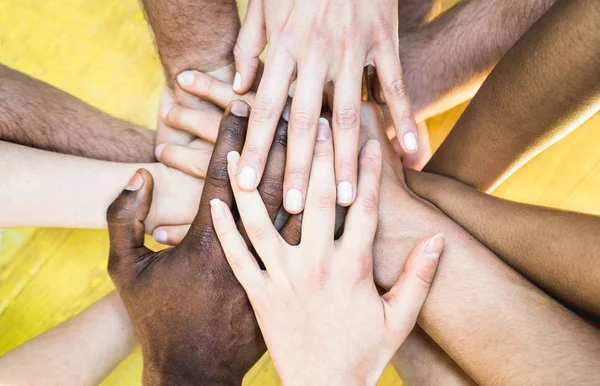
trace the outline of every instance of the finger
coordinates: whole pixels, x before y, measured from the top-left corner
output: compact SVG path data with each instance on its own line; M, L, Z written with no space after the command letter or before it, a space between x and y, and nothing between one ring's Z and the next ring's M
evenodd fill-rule
M348 64L349 69L344 70L336 80L335 85L335 94L333 110L333 134L335 145L335 164L337 195L337 203L342 206L348 206L354 202L356 193L358 148L359 140L361 96L362 84L362 69L359 65L356 69Z
M245 138L248 123L249 107L244 101L234 101L226 110L220 124L219 133L207 171L199 209L188 235L182 243L189 241L193 246L199 246L207 230L212 233L210 207L209 203L211 199L217 198L231 206L233 202L233 195L227 170L227 154L231 151L238 151L242 148Z
M282 201L282 196L283 178L285 166L287 141L287 123L282 120L279 123L267 162L264 175L258 187L258 191L262 200L273 223L275 223L275 219L281 207ZM242 224L240 232L249 245L250 241Z
M190 228L190 225L174 225L172 226L162 226L155 229L152 234L155 241L161 244L174 246L180 243L188 232Z
M384 97L391 114L396 131L397 136L405 153L410 154L418 151L418 137L417 128L410 101L403 77L402 69L396 49L390 49L391 53L378 56L375 59L378 78L382 88Z
M381 148L378 141L374 140L369 140L362 149L359 161L360 165L357 197L355 202L349 209L346 217L344 233L341 239L342 244L347 243L358 246L367 250L371 250L378 224L379 196L382 162Z
M267 43L266 36L265 23L262 6L262 0L251 0L248 6L246 16L243 23L233 52L235 57L236 73L234 80L234 91L240 94L246 93L252 86L256 76L259 65L259 57L263 51Z
M220 80L212 76L196 71L189 70L181 73L178 77L178 83L184 90L202 99L210 102L223 109L224 109L234 100L242 99L239 95L234 92L231 84Z
M110 243L110 250L108 270L113 280L118 279L121 275L132 271L137 265L135 259L139 256L151 252L144 245L145 228L144 223L148 215L152 203L153 181L152 175L146 169L139 169L133 176L126 187L110 206L107 211L107 219Z
M164 122L171 127L176 129L183 130L198 137L202 138L214 143L218 134L218 129L222 113L209 110L200 111L179 105L174 105L167 115Z
M386 318L389 322L389 327L394 330L404 338L413 328L431 287L438 265L440 256L444 248L445 240L443 234L437 234L420 242L409 255L402 272L390 291L383 296L386 308Z
M301 213L299 214L290 216L281 229L280 234L283 239L286 243L290 245L295 246L299 244L301 240L302 226L302 220L303 214Z
M410 154L406 154L402 156L402 163L404 167L420 171L428 162L432 155L431 147L429 139L429 134L427 128L426 122L424 121L417 125L418 129L419 148L417 152Z
M231 181L237 207L243 224L249 238L254 248L264 263L268 271L278 270L280 265L278 261L283 243L277 231L273 225L268 213L259 193L255 190L250 192L242 191L235 182L239 169L239 154L234 151L228 154L228 170Z
M297 214L303 210L304 206L317 130L317 123L322 124L320 118L323 84L325 80L325 72L318 69L313 66L299 70L296 83L295 94L291 107L288 136L289 142L292 146L288 147L284 183L284 207L290 214Z
M248 293L254 290L256 286L264 277L256 260L253 255L249 251L245 242L238 230L235 222L229 208L225 203L218 199L214 199L210 201L212 218L215 230L220 242L228 262L231 267L233 272L240 283Z
M175 104L171 89L165 88L161 94L159 103L160 109L158 115L157 131L155 140L156 144L169 143L175 143L184 145L194 140L193 135L182 130L170 127L165 121L168 114Z
M156 158L162 163L168 166L179 170L189 175L200 178L205 178L212 153L210 150L195 149L190 147L172 144L161 144L156 149Z
M288 130L288 124L284 121L280 119L267 161L264 174L258 189L260 195L268 211L271 220L274 220L282 204L283 198L282 199L284 172L286 163L287 136Z
M248 135L242 154L240 162L240 171L237 182L240 188L246 191L255 190L259 183L266 164L266 160L276 127L287 99L287 90L295 65L286 48L278 47L276 41L269 51L264 74L257 92L250 117Z
M328 125L323 124L319 126L312 165L307 195L306 207L304 213L302 231L302 240L309 240L318 248L328 242L332 242L334 238L336 205L335 181L334 168L332 135Z

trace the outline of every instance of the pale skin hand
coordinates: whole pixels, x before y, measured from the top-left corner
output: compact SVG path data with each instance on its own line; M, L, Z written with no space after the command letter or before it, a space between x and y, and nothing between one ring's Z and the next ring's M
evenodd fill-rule
M360 120L361 86L364 65L372 64L376 67L392 114L395 126L406 152L411 153L418 149L417 130L404 84L398 52L398 3L394 0L335 2L336 1L252 0L234 51L237 72L233 90L241 94L248 91L254 80L259 56L268 41L269 46L263 75L252 111L248 136L242 155L238 183L246 192L255 189L261 179L268 151L277 122L285 106L290 82L297 72L297 77L290 117L289 142L284 189L284 206L289 213L300 213L304 207L312 157L322 103L324 84L329 81L333 82L336 97L333 104L333 134L335 142L335 164L338 205L347 206L354 201L356 193L358 144Z
M0 212L3 214L0 221L0 227L38 226L76 228L103 228L107 227L105 214L108 207L114 198L128 183L133 173L140 168L145 168L150 171L156 180L154 199L146 225L146 232L153 233L158 242L173 244L177 244L185 234L196 213L204 183L202 179L194 178L160 163L142 164L126 164L88 159L30 148L0 141L0 168L4 169L2 185L0 183Z
M0 384L15 386L28 385L63 386L75 386L98 385L132 351L136 343L133 325L117 292L113 292L72 318L34 338L0 357Z
M335 184L331 130L322 124L318 133L302 227L302 241L297 247L285 243L271 223L258 191L244 192L235 183L239 168L239 153L233 152L228 155L228 168L237 206L249 238L267 270L262 271L238 231L228 206L217 198L211 202L213 222L228 261L238 279L248 294L271 356L284 384L314 384L328 378L329 384L360 385L374 385L394 353L412 329L430 288L444 244L444 238L439 234L421 241L411 253L400 277L388 293L380 297L373 281L373 243L378 221L378 197L382 158L379 143L373 140L366 144L360 156L360 176L356 202L350 208L346 218L344 235L338 240L334 240L335 216Z

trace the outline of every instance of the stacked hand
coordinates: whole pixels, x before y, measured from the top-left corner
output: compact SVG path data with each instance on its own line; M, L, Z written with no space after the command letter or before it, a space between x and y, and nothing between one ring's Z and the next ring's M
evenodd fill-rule
M237 207L253 246L264 263L266 270L262 270L240 233L227 203L217 198L211 201L213 222L227 258L236 276L248 294L275 365L284 384L375 384L388 362L412 329L429 290L444 244L443 236L437 235L420 242L410 254L404 270L390 291L381 297L373 281L373 244L378 221L379 193L382 157L379 142L368 141L361 152L357 200L348 210L342 238L334 241L336 201L332 138L329 125L321 125L317 137L302 227L302 242L297 246L288 245L273 226L268 211L256 190L249 192L242 191L234 181L239 173L239 153L231 152L228 156L228 169Z
M154 253L144 246L144 224L152 202L153 180L151 174L144 170L138 171L130 184L109 208L108 217L111 245L109 271L132 320L143 351L145 384L239 384L244 374L265 351L264 343L245 294L231 272L212 226L209 201L216 197L230 205L234 202L226 170L226 155L231 151L239 151L243 144L247 126L248 106L241 102L229 108L222 121L213 157L209 166L198 212L188 233L177 247ZM281 203L282 170L285 159L285 125L280 125L278 139L272 147L265 177L259 191L267 205L269 216L273 219ZM291 218L282 230L282 238L293 244L299 240L297 218ZM237 116L232 111L245 112Z
M284 185L284 206L289 213L300 213L304 207L310 167L322 102L322 94L326 82L333 81L333 134L335 145L335 161L337 202L346 207L353 202L356 194L357 162L360 120L361 84L363 69L369 63L376 67L385 97L391 112L398 136L405 151L411 153L417 150L418 143L416 127L403 81L398 52L398 2L393 0L339 2L327 0L296 1L252 0L234 51L237 71L233 89L239 93L247 92L254 81L259 56L268 41L269 45L263 76L257 91L249 126L249 134L241 157L238 183L243 190L249 191L255 188L261 180L277 121L285 106L290 82L297 76L290 116L289 148Z

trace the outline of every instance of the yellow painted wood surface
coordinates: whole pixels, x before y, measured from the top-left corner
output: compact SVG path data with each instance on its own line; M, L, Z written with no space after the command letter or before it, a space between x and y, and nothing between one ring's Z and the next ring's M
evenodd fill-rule
M52 84L115 116L154 128L159 93L164 81L159 60L153 46L150 32L136 0L72 0L50 1L28 0L0 0L0 62ZM53 229L0 229L0 355L72 316L109 292L113 287L107 274L108 239L105 231ZM498 196L524 202L595 213L600 213L600 150L600 116L596 116L562 141L539 156L514 175L495 192ZM108 385L140 385L141 357L139 349L119 366L103 384ZM464 105L429 121L432 143L436 148L464 110ZM245 385L279 385L278 378L267 354L246 377ZM388 368L379 385L402 385L392 368Z

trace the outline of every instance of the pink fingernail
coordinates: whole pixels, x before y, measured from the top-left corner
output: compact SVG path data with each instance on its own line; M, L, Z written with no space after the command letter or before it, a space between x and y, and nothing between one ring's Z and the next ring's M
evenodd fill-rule
M130 180L128 184L125 189L125 190L130 191L136 191L140 189L143 185L144 184L144 180L140 173L136 172Z

